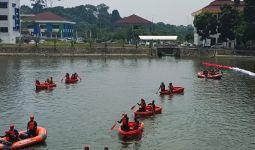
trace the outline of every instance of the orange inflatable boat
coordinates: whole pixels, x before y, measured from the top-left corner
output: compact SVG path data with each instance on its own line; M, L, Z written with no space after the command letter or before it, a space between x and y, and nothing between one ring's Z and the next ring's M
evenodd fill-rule
M141 121L137 129L135 129L136 123L134 122L130 122L128 123L129 125L130 130L128 131L124 131L120 128L122 127L119 127L118 131L121 138L126 139L133 138L138 136L142 136L143 129L144 127L144 123L142 122Z
M155 106L155 110L153 113L151 105L147 105L146 107L146 111L144 112L140 112L138 111L134 112L135 116L145 117L152 116L155 114L160 114L162 111L162 107L158 106Z
M76 79L65 79L65 83L68 84L72 84L78 82L78 81L77 77Z
M37 127L37 136L30 138L23 139L19 141L15 142L12 144L11 145L7 144L6 139L4 138L0 138L0 150L14 150L26 147L40 143L45 141L47 137L47 132L46 128L41 127ZM19 134L20 137L24 136L25 134L26 136L26 131L20 131Z
M38 84L35 84L36 88L36 90L42 90L49 89L53 87L56 87L56 84L54 83L51 84L47 83L42 83Z

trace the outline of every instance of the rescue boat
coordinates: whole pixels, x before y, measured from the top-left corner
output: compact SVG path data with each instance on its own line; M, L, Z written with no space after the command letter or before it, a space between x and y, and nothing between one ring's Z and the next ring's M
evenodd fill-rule
M68 79L65 79L65 83L68 84L70 84L77 83L78 81L77 77L76 79L70 79L72 78Z
M49 89L57 86L55 85L57 84L53 83L51 84L47 83L42 83L38 84L35 84L36 88L36 90L42 90Z
M6 139L4 136L4 138L0 138L0 150L14 150L27 147L33 145L44 142L46 140L47 136L47 132L46 128L41 127L37 127L37 136L30 138L26 138L16 142L12 143L11 145L6 142L5 143ZM27 135L26 131L21 131L20 130L19 135L22 139L22 137L27 137Z
M162 107L158 106L155 106L155 110L153 112L152 107L152 105L147 105L146 107L146 111L144 112L140 112L138 111L134 112L136 118L137 116L141 117L145 117L152 116L156 114L161 114L162 112Z
M172 93L173 94L180 94L184 92L184 88L182 87L174 87ZM166 90L164 91L160 91L160 95L170 95L172 94L168 91L170 90Z
M203 71L197 73L198 78L204 78L211 79L220 80L221 79L223 75L220 73L215 73L215 74L211 72L208 73L207 78Z
M140 122L138 128L136 128L137 123L135 122L130 122L128 123L129 125L130 130L128 131L123 131L120 126L118 129L118 131L121 138L126 139L131 139L137 137L141 137L143 132L144 124L143 122Z

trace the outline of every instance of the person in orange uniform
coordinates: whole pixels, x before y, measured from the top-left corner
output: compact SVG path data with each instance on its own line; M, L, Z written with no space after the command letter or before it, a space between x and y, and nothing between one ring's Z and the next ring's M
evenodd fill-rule
M10 125L10 130L8 131L9 135L9 140L8 138L9 142L13 143L19 141L19 134L18 130L15 129L13 124Z
M155 105L155 100L152 101L152 102L147 105L150 105L152 107L152 111L155 111L156 106Z
M35 137L36 135L37 127L37 123L38 122L34 121L34 117L32 114L30 117L30 120L27 125L27 129L28 137Z
M75 74L74 72L74 78L77 79L81 80L81 79L76 72Z
M160 85L161 92L165 91L165 85L163 81Z
M50 77L49 82L49 84L53 84L53 77Z
M140 106L139 111L140 112L145 112L146 110L146 103L144 99L141 99L140 105L139 103L136 103Z
M127 115L127 113L124 113L122 118L119 122L118 120L118 123L123 123L121 125L121 129L124 131L128 132L129 130L129 124L128 126L129 119Z
M173 93L174 88L172 84L173 83L169 83L169 87L168 85L169 91L171 93Z
M37 80L35 81L36 85L40 85L40 84L39 80Z
M140 123L137 116L135 117L134 118L134 122L136 123L134 128L136 131L139 127Z

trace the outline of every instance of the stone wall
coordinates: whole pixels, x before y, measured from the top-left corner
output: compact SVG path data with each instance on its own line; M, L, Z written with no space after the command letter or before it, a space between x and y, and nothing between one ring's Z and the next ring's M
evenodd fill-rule
M197 48L181 48L180 51L180 56L183 57L189 56L190 57L211 57L224 55L225 56L255 56L255 50L239 50L221 49L215 49Z
M137 48L139 49L133 48L60 48L56 49L52 48L38 47L0 47L0 55L43 55L62 56L68 56L68 55L72 56L101 55L125 55L130 56L134 55L145 56L155 56L155 52L152 50L148 48L149 49L145 49Z

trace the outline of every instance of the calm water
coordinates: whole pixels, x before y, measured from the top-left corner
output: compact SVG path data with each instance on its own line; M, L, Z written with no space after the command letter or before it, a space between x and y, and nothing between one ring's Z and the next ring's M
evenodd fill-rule
M8 129L9 123L13 122L19 130L24 129L31 113L35 114L37 122L48 130L48 137L45 144L27 148L31 150L76 149L82 149L84 144L89 144L92 149L102 149L105 145L112 149L138 149L142 150L157 149L171 149L176 150L193 149L200 150L215 149L230 150L234 149L255 150L255 78L229 70L224 71L224 77L219 81L198 79L195 74L202 69L201 63L203 59L177 59L170 57L159 59L141 58L137 59L117 58L68 58L10 57L0 57L0 133L4 134L4 129ZM110 129L115 120L119 120L123 112L128 112L131 119L133 115L129 108L138 102L140 98L155 99L157 104L163 106L163 114L144 120L145 126L142 141L125 143L118 139L117 130L111 131ZM255 72L255 58L216 58L209 61L237 67ZM170 82L185 87L185 95L179 95L160 97L155 94L161 81ZM58 87L51 91L35 92L34 80L44 81L49 75L53 75ZM76 72L84 79L76 85L66 85L61 83L61 79L66 72L72 73Z

